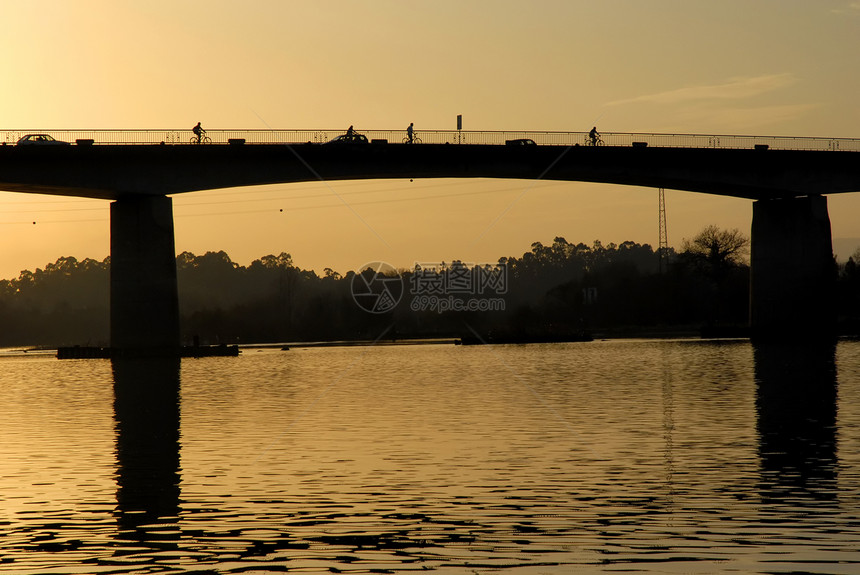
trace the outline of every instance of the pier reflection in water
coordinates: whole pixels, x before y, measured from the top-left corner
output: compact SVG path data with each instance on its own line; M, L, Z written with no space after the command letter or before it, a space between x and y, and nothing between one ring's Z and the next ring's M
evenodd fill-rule
M159 361L56 360L36 357L0 358L0 457L0 540L0 572L274 572L278 571L339 572L547 573L597 571L714 573L858 572L860 564L860 342L842 342L835 348L766 348L739 341L598 341L589 343L486 347L434 346L246 351L241 357Z
M836 497L838 461L837 448L837 390L836 345L807 343L794 345L756 345L754 350L756 385L756 408L758 416L759 451L762 471L762 497L768 504L787 503L806 506L818 500L830 501Z
M168 525L174 533L179 514L180 476L180 362L179 358L152 359L112 359L112 370L114 381L114 411L116 424L117 488L117 519L121 537L142 541L154 538L153 530L162 542L167 535L161 526Z

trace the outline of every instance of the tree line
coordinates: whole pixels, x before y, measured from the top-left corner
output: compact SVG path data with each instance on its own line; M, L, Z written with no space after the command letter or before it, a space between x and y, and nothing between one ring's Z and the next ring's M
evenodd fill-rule
M549 246L537 241L520 257L503 257L477 271L473 264L456 260L379 275L375 270L348 271L344 276L328 268L321 274L295 266L289 253L264 256L243 267L222 251L196 255L186 251L177 256L181 333L186 345L197 339L202 344L349 340L386 338L457 337L498 333L529 337L574 335L585 332L617 335L739 328L747 324L749 293L748 239L737 231L709 226L695 237L682 243L680 250L655 250L649 245L626 241L619 244L573 243L557 236ZM108 345L109 341L109 294L110 258L101 261L63 257L39 270L22 272L17 279L0 280L0 346ZM839 296L845 326L860 323L860 266L852 259L840 269ZM501 306L452 308L451 303L482 303L492 297ZM387 294L382 279L400 277L400 292ZM369 312L362 297L394 305ZM464 283L471 272L480 272L487 285L479 286ZM422 305L443 300L447 309Z

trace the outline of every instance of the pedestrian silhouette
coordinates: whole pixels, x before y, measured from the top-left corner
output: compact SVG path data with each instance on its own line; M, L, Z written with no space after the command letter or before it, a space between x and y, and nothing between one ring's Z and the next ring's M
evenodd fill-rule
M406 131L407 133L408 143L413 143L413 133L414 135L413 123L410 123Z

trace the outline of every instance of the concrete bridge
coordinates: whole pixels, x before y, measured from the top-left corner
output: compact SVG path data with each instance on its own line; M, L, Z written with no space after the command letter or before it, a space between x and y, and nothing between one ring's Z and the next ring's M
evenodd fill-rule
M586 181L671 189L747 198L753 201L750 322L754 338L832 337L835 315L832 296L835 278L826 194L860 192L860 140L838 139L646 134L604 134L604 145L590 146L584 133L421 131L422 144L402 144L403 132L362 132L368 139L353 143L328 143L338 132L316 131L210 131L211 145L192 144L190 131L151 131L49 132L54 138L76 141L74 145L13 145L19 134L6 132L7 144L0 145L0 190L97 198L111 200L111 346L116 349L171 349L179 347L179 323L171 194L210 189L303 181L395 178L496 178Z

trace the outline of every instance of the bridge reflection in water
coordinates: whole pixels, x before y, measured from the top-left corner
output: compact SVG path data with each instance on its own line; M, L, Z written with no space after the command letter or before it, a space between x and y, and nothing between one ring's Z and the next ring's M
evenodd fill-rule
M764 502L831 500L836 492L837 468L837 394L836 343L787 346L780 344L764 343L753 346L756 387L755 408L757 416L758 447L761 469L761 492ZM152 536L148 531L159 524L176 524L180 506L180 358L112 359L115 398L114 407L117 435L117 518L122 532L132 539L145 539Z
M758 420L759 453L761 468L761 494L764 502L801 506L815 505L816 501L830 501L836 497L838 460L837 451L837 388L836 343L811 343L806 345L794 345L758 344L754 346L754 360L756 383L756 409Z
M543 392L555 393L560 413L580 416L579 424L594 433L602 425L623 445L606 464L611 476L601 476L603 463L586 450L559 450L568 460L544 459L541 449L554 446L552 425L509 443L541 408L517 406L512 412L532 413L505 430L503 441L472 437L476 445L490 445L493 470L481 469L482 474L498 473L497 496L471 485L446 508L444 490L427 497L420 480L431 493L455 466L471 467L454 455L440 469L428 463L437 460L417 448L406 455L385 451L389 441L410 446L427 445L419 432L411 439L384 437L410 417L385 412L413 399L408 395L423 388L424 400L433 395L431 369L419 368L422 386L398 376L409 371L406 361L382 387L405 393L370 418L371 436L354 438L392 459L389 467L347 477L356 462L339 458L349 450L349 443L335 447L317 437L316 422L304 422L268 467L242 470L245 486L212 476L242 449L260 437L257 422L267 429L276 421L291 421L307 380L257 376L260 365L282 365L288 359L264 356L218 382L231 381L253 410L266 406L259 422L238 410L223 421L240 438L230 446L211 438L206 457L195 462L194 448L186 448L186 472L180 465L180 374L178 360L113 360L117 436L117 554L99 560L114 567L123 559L147 566L187 561L200 567L285 570L300 565L351 567L369 556L386 558L389 569L422 561L435 566L467 552L541 557L537 549L547 550L545 561L600 561L589 566L657 564L656 572L669 561L715 561L774 569L818 561L834 568L833 549L851 559L846 538L827 539L857 513L839 500L836 346L753 346L753 370L747 361L736 369L722 369L716 358L749 359L748 342L647 343L597 344L575 350L590 363L607 357L609 345L617 346L623 374L616 382L602 370L569 372L569 386L531 362ZM658 476L660 444L635 435L652 428L659 413L654 396L643 395L642 421L620 422L633 401L603 412L598 404L613 405L620 390L647 389L659 378L657 369L666 369L670 378L688 374L674 385L678 398L676 431L684 465L662 485ZM476 366L497 352L508 358L549 358L553 367L572 347L508 347L499 352L476 350L483 356L447 360ZM187 393L191 404L225 387L190 378ZM733 397L725 405L740 421L722 421L705 403L728 393ZM318 363L347 361L330 350L326 359L306 360L304 375L327 373ZM630 383L629 361L645 355L643 380ZM337 442L354 431L349 422L336 417L322 421L345 425L330 440ZM195 416L203 422L225 399L214 397ZM714 450L740 458L738 464L721 469ZM377 397L371 385L360 385L358 405ZM194 406L184 429L189 443L195 442ZM601 551L598 557L576 554L586 543ZM468 407L452 419L470 429ZM469 389L494 387L448 377ZM846 502L856 489L849 464ZM586 421L595 413L607 415L610 423ZM550 477L514 485L525 477L546 473ZM506 529L508 519L522 528L513 537ZM690 365L711 370L699 379ZM184 502L179 491L184 472L187 492ZM399 421L390 429L375 417ZM442 348L425 357L451 356ZM696 419L704 415L712 420L698 428ZM724 354L707 353L720 346L731 348ZM755 433L745 425L755 412ZM668 488L672 496L661 500L660 487ZM538 450L524 458L524 444ZM350 386L343 386L341 398L351 397ZM278 408L268 405L275 397L283 402ZM373 379L351 375L359 383ZM441 393L439 406L451 400ZM655 353L645 346L665 347ZM841 430L855 440L856 432ZM689 363L706 356L703 364Z
M142 542L153 539L168 540L179 516L180 474L180 358L149 358L145 359L112 359L114 383L114 412L116 428L117 484L117 504L116 517L121 537Z

